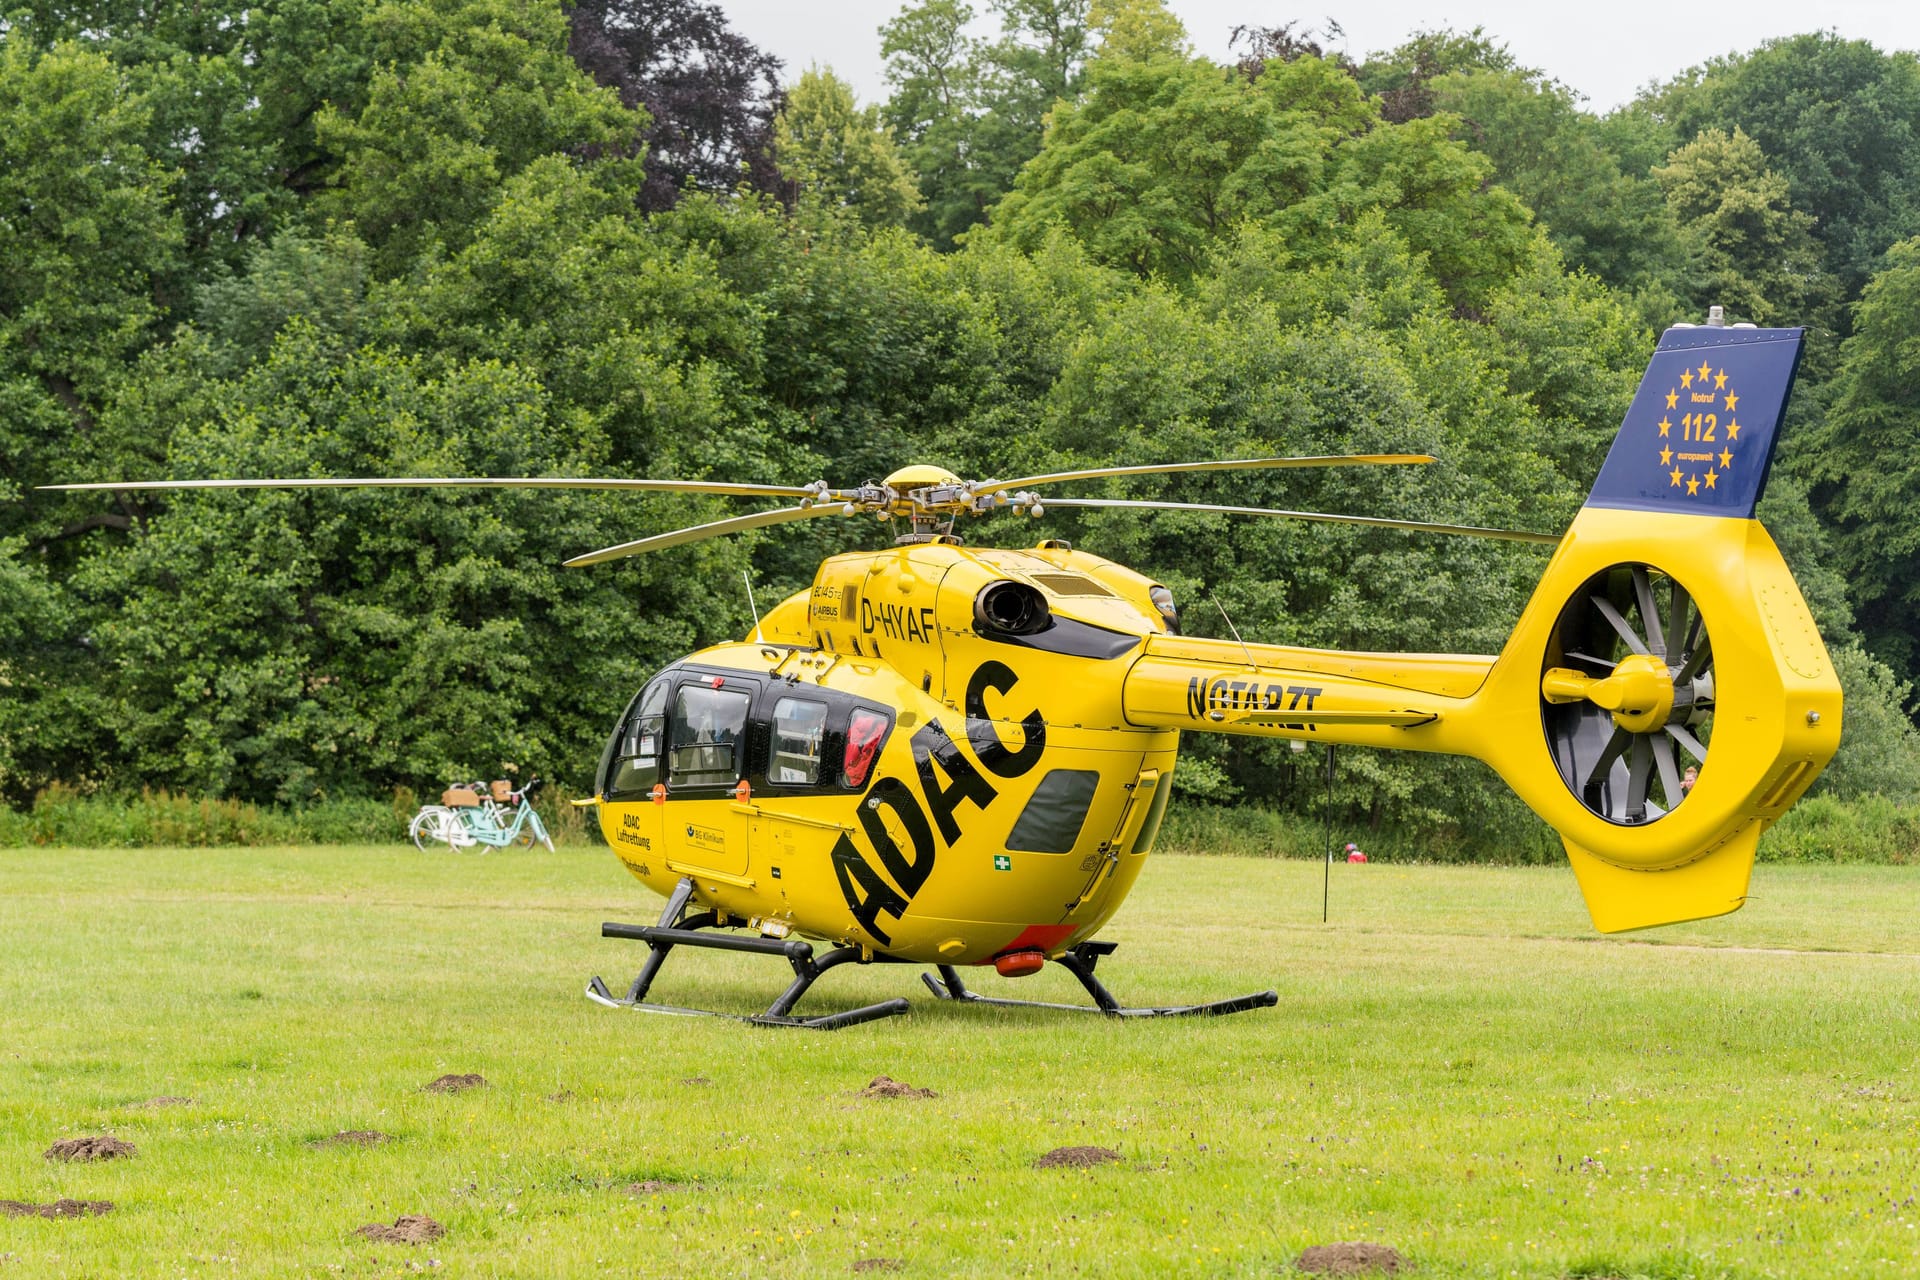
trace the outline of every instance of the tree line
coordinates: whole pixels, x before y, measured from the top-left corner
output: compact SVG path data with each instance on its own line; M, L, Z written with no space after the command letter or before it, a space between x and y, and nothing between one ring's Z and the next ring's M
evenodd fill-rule
M888 539L869 523L826 521L568 572L567 555L743 510L723 499L502 492L32 493L36 484L133 478L358 475L634 475L850 485L924 459L972 476L1270 452L1430 451L1431 468L1132 480L1109 492L1554 530L1570 520L1618 426L1658 330L1722 304L1734 320L1811 326L1810 351L1762 514L1796 570L1847 685L1847 738L1823 785L1832 795L1915 795L1912 497L1920 391L1920 70L1913 55L1815 33L1694 66L1605 116L1483 32L1427 32L1357 63L1299 24L1236 29L1233 61L1200 58L1160 0L921 0L879 29L892 95L868 105L826 67L792 75L698 0L318 0L103 4L29 3L0 15L0 795L17 806L50 784L302 804L516 767L585 786L613 716L653 668L750 625L743 570L763 606L806 584L820 556ZM1052 513L1044 532L1154 572L1177 592L1192 631L1347 648L1496 652L1545 562L1528 547L1187 514ZM1494 843L1534 838L1533 820L1474 762L1356 752L1336 797L1349 817ZM1190 799L1308 809L1318 802L1283 748L1214 738L1189 742L1177 784ZM1032 538L1004 516L974 537Z

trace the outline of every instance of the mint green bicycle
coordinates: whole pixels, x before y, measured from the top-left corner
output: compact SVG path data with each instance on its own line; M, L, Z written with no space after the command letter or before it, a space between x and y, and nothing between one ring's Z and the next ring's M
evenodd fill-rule
M443 794L441 804L424 806L409 824L409 838L422 853L430 847L463 848L478 845L499 849L515 843L527 848L538 842L552 852L555 844L529 799L542 782L536 777L516 791L506 782L449 787Z

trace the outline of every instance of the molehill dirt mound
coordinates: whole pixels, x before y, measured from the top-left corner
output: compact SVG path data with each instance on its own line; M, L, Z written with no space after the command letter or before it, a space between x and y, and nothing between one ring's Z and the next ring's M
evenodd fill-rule
M1039 1157L1034 1163L1034 1167L1039 1169L1058 1168L1087 1168L1120 1161L1122 1157L1114 1150L1097 1146L1074 1146L1054 1149Z
M933 1090L926 1088L917 1088L906 1083L894 1080L883 1074L874 1078L870 1084L860 1091L859 1096L882 1098L934 1098L938 1096Z
M350 1147L369 1148L381 1145L393 1140L392 1136L378 1131L351 1130L338 1132L330 1136L314 1140L311 1145L319 1148L340 1147Z
M166 1095L162 1095L136 1104L132 1104L135 1109L148 1110L155 1110L176 1107L194 1106L195 1102L194 1098Z
M902 1269L905 1265L901 1260L882 1257L876 1257L858 1260L852 1264L852 1270L856 1272L868 1272L891 1271Z
M0 1216L11 1218L36 1216L51 1219L104 1215L115 1209L112 1201L84 1201L64 1198L51 1203L40 1204L11 1200L0 1200Z
M440 1238L445 1234L445 1228L431 1217L424 1215L400 1215L391 1226L379 1223L370 1223L357 1228L354 1234L372 1241L401 1244L421 1244Z
M44 1154L45 1159L67 1162L97 1161L133 1157L136 1153L136 1146L107 1135L95 1135L56 1141Z
M446 1074L425 1085L422 1091L445 1094L457 1094L471 1089L487 1087L488 1083L482 1075L475 1074Z
M1345 1242L1306 1248L1296 1261L1296 1267L1303 1272L1337 1276L1354 1276L1376 1273L1392 1275L1411 1270L1408 1261L1395 1248L1370 1242Z

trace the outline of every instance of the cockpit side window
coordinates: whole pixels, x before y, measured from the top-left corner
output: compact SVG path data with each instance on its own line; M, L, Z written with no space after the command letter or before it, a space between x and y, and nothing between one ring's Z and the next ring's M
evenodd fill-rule
M741 777L739 759L751 697L747 691L712 688L705 684L683 684L675 695L668 729L669 787L730 786Z
M604 793L608 799L632 799L646 796L660 779L660 759L663 745L666 704L671 681L661 676L644 689L618 731L612 745Z

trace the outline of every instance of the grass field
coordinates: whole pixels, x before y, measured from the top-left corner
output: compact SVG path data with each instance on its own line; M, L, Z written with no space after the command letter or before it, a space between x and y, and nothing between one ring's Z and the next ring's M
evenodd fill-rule
M853 1274L1146 1276L1287 1274L1304 1246L1366 1239L1399 1248L1424 1276L1911 1276L1920 1271L1919 889L1909 868L1759 868L1750 905L1732 918L1621 940L1593 936L1566 870L1336 866L1330 926L1320 924L1320 864L1158 856L1107 936L1122 945L1101 972L1125 1000L1197 1000L1276 986L1281 1006L1221 1020L1115 1023L1069 1014L935 1005L904 968L839 969L804 1006L816 1011L905 993L911 1016L828 1034L607 1011L580 996L589 973L624 985L643 949L597 938L601 919L649 920L658 909L602 851L425 856L397 848L5 852L1 857L0 1199L115 1201L104 1218L0 1220L0 1276L367 1274L733 1276ZM758 958L677 953L657 997L751 1011L782 981ZM56 1139L99 1132L137 1144L132 1160L58 1165L40 1154ZM355 1227L428 1213L448 1234L417 1247L360 1240ZM1073 1144L1112 1147L1124 1160L1089 1170L1033 1168L1044 1151ZM868 1099L857 1092L879 1073L938 1092L934 1099ZM1006 983L988 974L980 987L1067 999L1064 974ZM312 1145L339 1130L381 1130L394 1140L371 1150ZM422 1091L438 1075L474 1072L490 1085L455 1096ZM162 1109L140 1105L165 1094L195 1102Z

